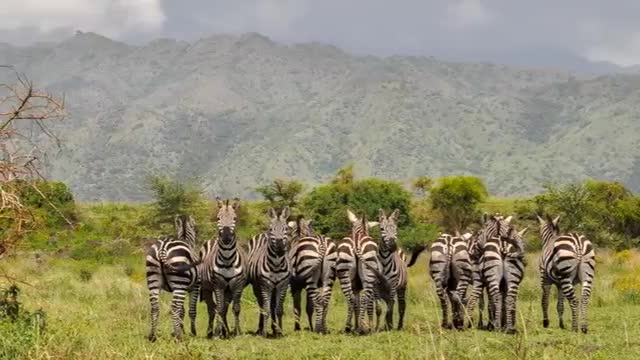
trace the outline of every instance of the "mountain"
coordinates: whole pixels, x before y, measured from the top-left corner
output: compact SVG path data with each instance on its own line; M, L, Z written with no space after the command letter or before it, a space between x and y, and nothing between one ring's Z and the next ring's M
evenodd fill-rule
M286 46L254 33L239 35L216 35L191 43L161 38L141 47L123 44L92 33L80 33L64 42L20 47L0 44L0 64L11 64L49 91L64 92L70 116L54 127L64 146L50 149L48 173L51 178L67 182L82 201L100 199L138 201L148 200L144 177L154 173L169 173L185 177L201 177L211 192L223 195L252 195L250 190L277 177L297 178L312 185L328 179L339 168L353 161L358 175L404 180L423 175L475 174L484 177L492 193L500 195L523 195L538 192L544 183L574 181L590 177L622 181L636 191L640 190L640 75L626 74L592 77L548 70L530 70L490 64L453 63L425 57L389 57L355 56L332 46L315 43ZM1 80L11 79L9 72Z

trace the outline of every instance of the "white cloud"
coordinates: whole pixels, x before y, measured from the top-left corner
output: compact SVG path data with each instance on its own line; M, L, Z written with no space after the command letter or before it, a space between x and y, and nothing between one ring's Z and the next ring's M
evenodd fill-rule
M447 19L449 27L461 28L465 28L484 25L488 24L491 20L492 16L488 9L484 6L480 0L458 0L449 4L447 8Z
M11 31L23 29L37 29L40 33L45 34L61 29L76 29L86 31L93 31L111 37L118 38L128 33L148 33L160 30L166 18L160 0L17 0L8 1L0 7L0 30Z

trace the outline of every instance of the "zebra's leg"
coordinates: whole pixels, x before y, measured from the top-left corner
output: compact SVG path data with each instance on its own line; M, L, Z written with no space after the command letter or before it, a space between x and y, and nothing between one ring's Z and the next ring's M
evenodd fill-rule
M480 290L479 300L478 298L479 311L477 328L482 329L483 329L484 324L483 323L483 314L485 306L484 291L482 287Z
M557 290L557 312L558 316L559 326L561 329L565 329L564 318L564 296L561 288L558 285Z
M259 316L259 321L258 328L255 335L261 335L263 336L267 334L264 330L265 326L265 309L264 311L265 304L263 294L263 290L258 286L254 284L252 287L253 289L254 295L258 303L259 311L260 311Z
M489 300L492 307L493 319L489 330L500 329L502 326L502 295L499 288L499 284L493 284L489 283Z
M309 330L312 331L313 329L313 321L314 309L315 293L318 292L314 289L307 289L306 294L306 312L308 320L309 326Z
M200 292L200 285L198 281L193 287L190 294L189 304L189 308L190 328L192 336L196 336L197 331L196 330L196 323L197 307L198 299Z
M356 332L362 335L368 333L373 322L373 306L372 302L374 301L373 295L371 289L366 288L361 291L360 298L360 302L357 320ZM369 321L365 324L367 317Z
M327 286L324 286L316 296L316 300L315 305L317 309L316 327L315 331L319 333L327 333L326 320L328 309L329 302L331 295L331 287Z
M354 295L348 271L340 271L338 274L340 285L347 302L347 318L344 331L349 334L352 330L352 323L354 312L356 309L356 302L357 300L356 295Z
M178 340L182 340L183 334L184 307L184 302L187 294L186 290L182 289L177 289L173 291L173 295L171 307L172 320L173 324L173 331L172 335Z
M462 304L457 292L453 291L448 291L447 294L451 305L452 319L453 327L459 330L463 327Z
M262 301L260 322L259 326L258 335L266 337L267 335L266 327L266 323L271 319L271 312L272 306L271 297L272 289L265 286L262 287L260 296L262 297Z
M213 298L213 294L211 290L205 289L201 289L201 296L204 300L207 306L208 314L207 339L213 338L214 334L214 328L213 328L215 317L216 310L216 306Z
M228 307L228 301L225 297L225 289L220 287L221 286L216 286L215 291L214 289L216 308L217 312L220 318L216 331L222 338L226 338L228 333L227 313Z
M402 288L404 289L398 289L397 295L398 301L399 322L398 323L397 330L402 330L406 308L406 288Z
M590 298L593 279L593 274L589 274L585 271L582 277L582 284L581 319L581 330L585 335L588 331L587 316L587 310Z
M155 342L157 339L157 328L160 309L159 298L160 289L158 287L154 287L149 289L149 296L151 308L151 329L148 338L151 342Z
M482 291L482 287L474 280L472 287L471 293L466 301L463 300L465 307L467 313L470 319L468 327L472 327L474 322L473 315L473 311L477 302L479 302L480 312L480 323L479 327L481 327L482 319L482 310L483 304Z
M294 331L297 331L301 330L300 324L301 302L301 288L297 286L292 286L291 289L292 296L293 300L294 314Z
M440 301L441 308L442 312L442 319L441 324L442 328L447 329L451 329L451 323L449 322L448 307L448 296L445 291L441 284L437 283L436 286L436 293Z
M240 335L241 331L240 324L241 300L242 293L245 285L239 285L237 283L233 291L232 298L233 305L234 321L235 321L233 335L236 336Z
M548 315L549 300L551 285L549 282L544 279L542 281L542 298L541 302L543 315L543 327L548 329L549 325L549 313ZM558 291L559 295L560 297L560 291Z
M382 312L382 307L380 302L379 299L375 299L372 303L372 307L375 303L375 317L376 315L375 330L378 331L379 331L380 320Z
M275 337L282 337L282 320L284 307L283 305L286 294L287 286L284 287L277 287L273 289L272 294L271 312L272 326L272 332Z
M391 293L387 295L386 303L387 307L387 309L385 319L385 330L392 330L393 326L393 312L395 303L395 299L397 295L396 291L392 291Z
M572 318L572 330L578 332L578 301L576 296L574 287L573 286L572 279L568 278L564 278L566 279L562 279L561 284L562 291L564 296L568 301L570 305Z
M505 301L506 305L506 315L505 326L507 334L513 334L516 332L515 321L516 307L516 303L518 288L516 284L512 284L509 288L507 292Z

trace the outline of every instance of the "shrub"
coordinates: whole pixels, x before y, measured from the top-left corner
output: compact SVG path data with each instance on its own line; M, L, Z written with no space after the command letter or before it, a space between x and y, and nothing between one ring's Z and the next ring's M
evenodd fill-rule
M13 285L7 289L0 289L0 358L5 359L10 359L27 358L30 351L45 330L46 322L46 314L41 310L30 312L24 309L23 306L19 300L20 290L17 286Z
M443 225L446 231L463 230L480 218L478 205L485 201L488 195L487 189L481 179L471 176L451 176L439 179L436 185L430 188L430 201L433 209L441 213L442 217Z

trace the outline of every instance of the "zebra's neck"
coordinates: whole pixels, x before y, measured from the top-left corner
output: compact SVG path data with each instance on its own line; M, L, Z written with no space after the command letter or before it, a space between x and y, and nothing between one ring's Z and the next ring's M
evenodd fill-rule
M541 227L541 235L543 242L543 248L548 248L546 247L552 246L553 242L552 240L558 235L554 230L551 225L547 224L546 224Z

